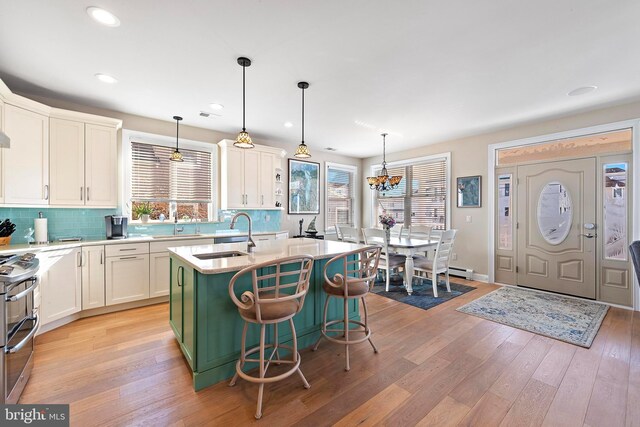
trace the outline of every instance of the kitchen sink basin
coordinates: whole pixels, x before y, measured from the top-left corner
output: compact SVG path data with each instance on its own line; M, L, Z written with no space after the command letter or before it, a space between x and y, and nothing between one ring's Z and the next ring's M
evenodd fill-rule
M205 253L197 254L193 254L193 256L199 259L204 260L217 259L226 258L230 258L242 256L247 256L248 254L244 252L236 251L227 251L225 252Z

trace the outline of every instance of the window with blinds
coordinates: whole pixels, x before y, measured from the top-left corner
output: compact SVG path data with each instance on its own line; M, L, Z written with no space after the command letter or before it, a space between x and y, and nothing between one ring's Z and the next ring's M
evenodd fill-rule
M447 178L447 161L445 157L437 160L388 168L389 176L399 175L404 176L398 188L384 193L376 193L376 201L378 215L385 213L394 217L397 223L407 227L411 225L427 225L437 229L446 229L448 185Z
M183 155L184 162L175 162L168 160L175 148L136 142L131 142L131 199L135 213L137 205L144 204L150 205L153 211L150 219L157 219L161 213L170 218L177 212L179 218L188 217L203 217L203 208L208 212L212 197L212 157L211 152L184 149L180 150Z
M325 227L326 231L333 231L336 224L354 226L354 200L355 168L343 167L335 165L327 165L326 182L327 199L326 208L326 216Z

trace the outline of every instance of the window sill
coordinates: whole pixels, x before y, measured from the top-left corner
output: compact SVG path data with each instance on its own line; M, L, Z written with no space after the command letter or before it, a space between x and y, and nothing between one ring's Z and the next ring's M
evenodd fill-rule
M173 221L167 220L163 221L157 220L149 220L148 222L144 223L139 220L129 220L128 225L133 226L142 226L165 225L172 225L176 224L181 225L187 225L191 224L194 225L199 224L197 225L210 224L217 224L224 223L224 220L201 221L196 222L185 220L179 220L177 223Z

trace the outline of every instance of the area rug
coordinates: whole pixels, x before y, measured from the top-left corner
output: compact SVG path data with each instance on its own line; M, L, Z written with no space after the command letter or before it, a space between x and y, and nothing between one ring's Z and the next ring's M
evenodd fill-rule
M413 280L413 291L411 296L407 295L401 275L393 275L390 284L389 292L385 292L385 281L377 281L371 292L403 303L427 310L463 294L475 289L474 287L468 286L450 281L451 292L447 292L445 283L441 281L438 287L438 298L434 297L431 280L422 278Z
M589 348L593 341L608 310L608 306L590 301L577 299L520 288L509 287L505 286L479 298L457 309L458 311L524 330L584 347Z

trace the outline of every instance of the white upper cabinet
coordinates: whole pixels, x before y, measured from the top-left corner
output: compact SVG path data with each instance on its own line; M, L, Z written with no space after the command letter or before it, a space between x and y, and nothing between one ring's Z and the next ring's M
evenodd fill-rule
M50 205L84 205L85 191L85 125L81 122L52 118L50 118Z
M4 111L4 124L5 132L11 139L10 149L4 150L2 167L4 192L4 203L9 204L34 205L49 205L49 118L45 115L41 114L9 104L5 104Z
M101 207L117 207L117 180L118 174L117 151L117 133L116 128L99 125L85 124L85 204L88 206Z
M0 204L16 206L40 206L38 205L113 208L117 207L117 184L118 174L117 151L117 131L122 125L121 120L54 108L11 93L0 80L0 127L11 139L10 149L0 149Z
M220 183L221 209L281 209L275 206L276 202L275 190L276 170L281 169L282 159L286 154L284 150L276 148L256 145L254 149L240 149L233 146L233 140L223 140L218 143L220 147L221 178Z

